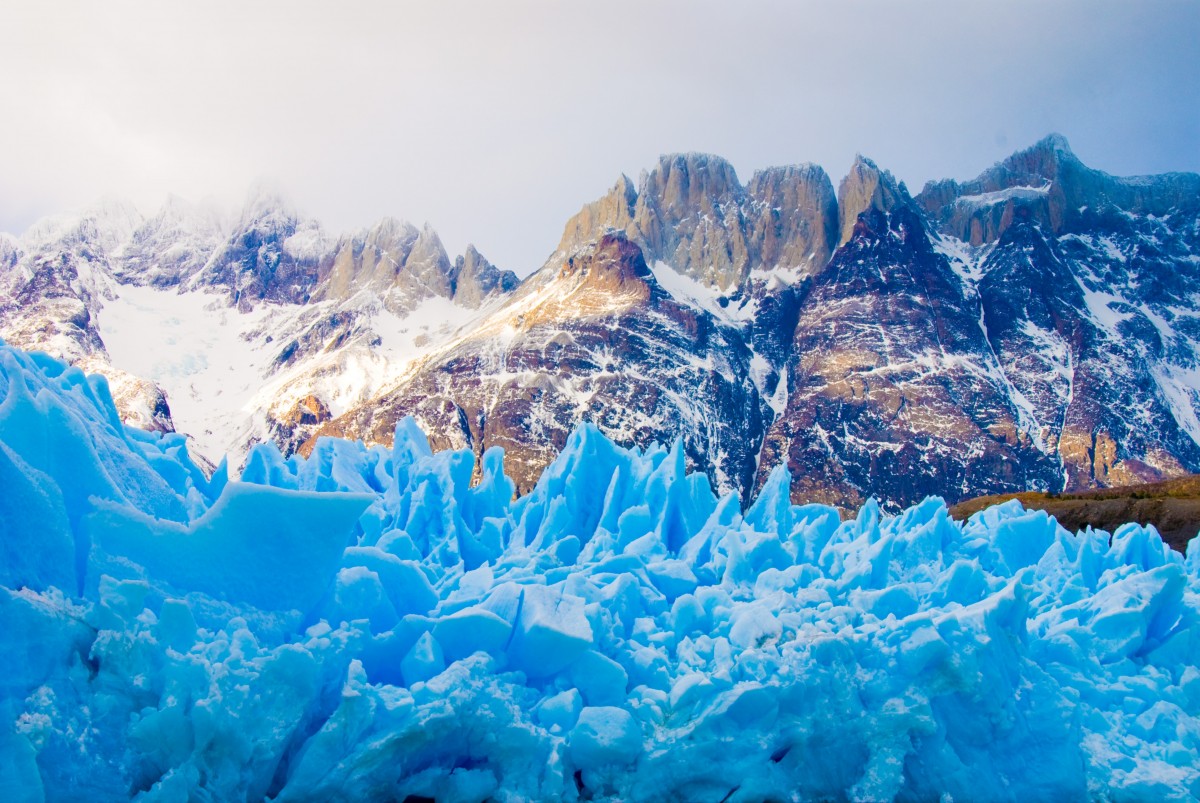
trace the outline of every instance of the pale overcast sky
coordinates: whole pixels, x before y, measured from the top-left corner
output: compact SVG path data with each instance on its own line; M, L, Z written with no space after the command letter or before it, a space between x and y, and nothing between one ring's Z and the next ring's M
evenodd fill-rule
M931 177L967 178L1052 131L1064 133L1084 162L1117 175L1200 169L1200 2L706 2L442 2L5 3L0 17L0 230L19 232L40 215L83 206L102 195L125 195L151 213L169 192L236 205L256 179L268 178L333 231L357 228L388 214L435 227L452 253L472 242L500 266L527 274L555 247L566 219L625 173L635 178L663 153L698 149L728 157L744 182L758 167L809 160L823 165L837 184L858 151L887 167L916 191Z

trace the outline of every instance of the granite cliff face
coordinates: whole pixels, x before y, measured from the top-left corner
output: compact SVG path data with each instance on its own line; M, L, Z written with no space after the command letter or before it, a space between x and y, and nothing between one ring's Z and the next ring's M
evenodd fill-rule
M765 169L742 185L729 162L703 153L665 156L635 184L625 177L568 221L557 251L525 281L495 268L472 247L452 259L433 230L386 219L357 233L334 237L269 193L258 193L231 222L175 199L149 220L118 203L40 225L20 238L0 237L0 335L18 345L47 349L115 377L130 363L119 316L157 307L197 309L215 326L189 338L214 344L202 353L181 352L161 375L173 409L224 450L271 438L287 453L325 432L388 442L400 417L414 414L437 446L507 449L509 469L523 491L579 422L590 421L623 444L680 439L678 458L706 471L714 487L748 497L781 462L793 473L792 498L855 506L872 495L892 509L933 493L950 499L1024 490L1072 490L1168 477L1200 469L1200 176L1187 174L1119 179L1083 165L1062 137L1051 136L965 181L933 181L914 197L886 171L860 156L837 187L813 164ZM165 316L147 327L165 326L164 351L186 341ZM141 409L158 409L142 385Z
M753 283L763 284L767 277L757 274L782 271L794 280L824 266L836 244L836 202L830 179L819 166L805 165L773 168L756 173L744 188L730 164L717 156L691 153L661 157L658 165L643 177L637 190L625 176L604 197L584 207L566 226L558 251L562 254L611 230L621 231L642 250L648 263L666 263L676 272L716 291L737 303L743 299Z

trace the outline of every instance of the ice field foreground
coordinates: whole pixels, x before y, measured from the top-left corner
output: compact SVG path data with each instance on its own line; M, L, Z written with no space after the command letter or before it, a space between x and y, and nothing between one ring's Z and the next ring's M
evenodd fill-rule
M489 452L474 488L470 452L433 453L410 420L399 425L394 450L325 439L307 462L259 447L238 483L205 476L187 459L182 436L155 436L121 427L104 382L45 357L0 349L0 800L288 800L728 800L861 799L865 800L1188 799L1200 796L1200 542L1192 540L1186 559L1139 526L1077 536L1014 503L985 510L961 526L935 498L888 519L872 504L844 523L830 507L789 505L787 477L778 472L744 515L733 498L715 499L704 476L686 476L680 450L626 451L582 427L531 493L515 501L498 451Z

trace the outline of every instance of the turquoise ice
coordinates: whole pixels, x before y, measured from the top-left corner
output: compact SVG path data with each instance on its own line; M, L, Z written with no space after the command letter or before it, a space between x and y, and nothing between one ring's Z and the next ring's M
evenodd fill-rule
M1188 800L1200 795L1200 541L1183 556L1167 548L1152 527L1070 534L1045 515L1008 502L958 524L936 498L887 518L873 502L845 522L832 507L790 504L787 473L776 470L748 511L732 497L717 500L703 475L688 474L680 448L622 449L586 425L577 430L532 492L516 500L500 453L434 452L411 419L400 422L392 448L325 439L306 460L258 446L238 481L205 476L189 461L182 436L146 434L121 426L104 382L42 356L0 349L0 800L402 800L411 795L446 800L1012 800L1041 799Z

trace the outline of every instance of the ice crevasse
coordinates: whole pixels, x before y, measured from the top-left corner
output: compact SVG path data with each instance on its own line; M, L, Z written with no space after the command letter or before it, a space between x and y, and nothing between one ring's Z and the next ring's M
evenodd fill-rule
M1200 545L1175 554L1150 527L1070 534L1045 515L1008 502L956 523L938 498L886 518L872 502L846 522L830 507L790 504L786 472L775 472L750 508L714 496L705 476L686 473L681 449L622 450L587 425L577 430L532 492L516 500L499 451L485 453L477 482L470 452L433 452L411 419L399 423L392 449L326 438L307 460L258 446L237 482L222 467L210 480L189 461L182 436L149 434L122 427L105 383L44 356L0 349L0 800L680 800L684 801L853 800L1197 799L1200 790Z

